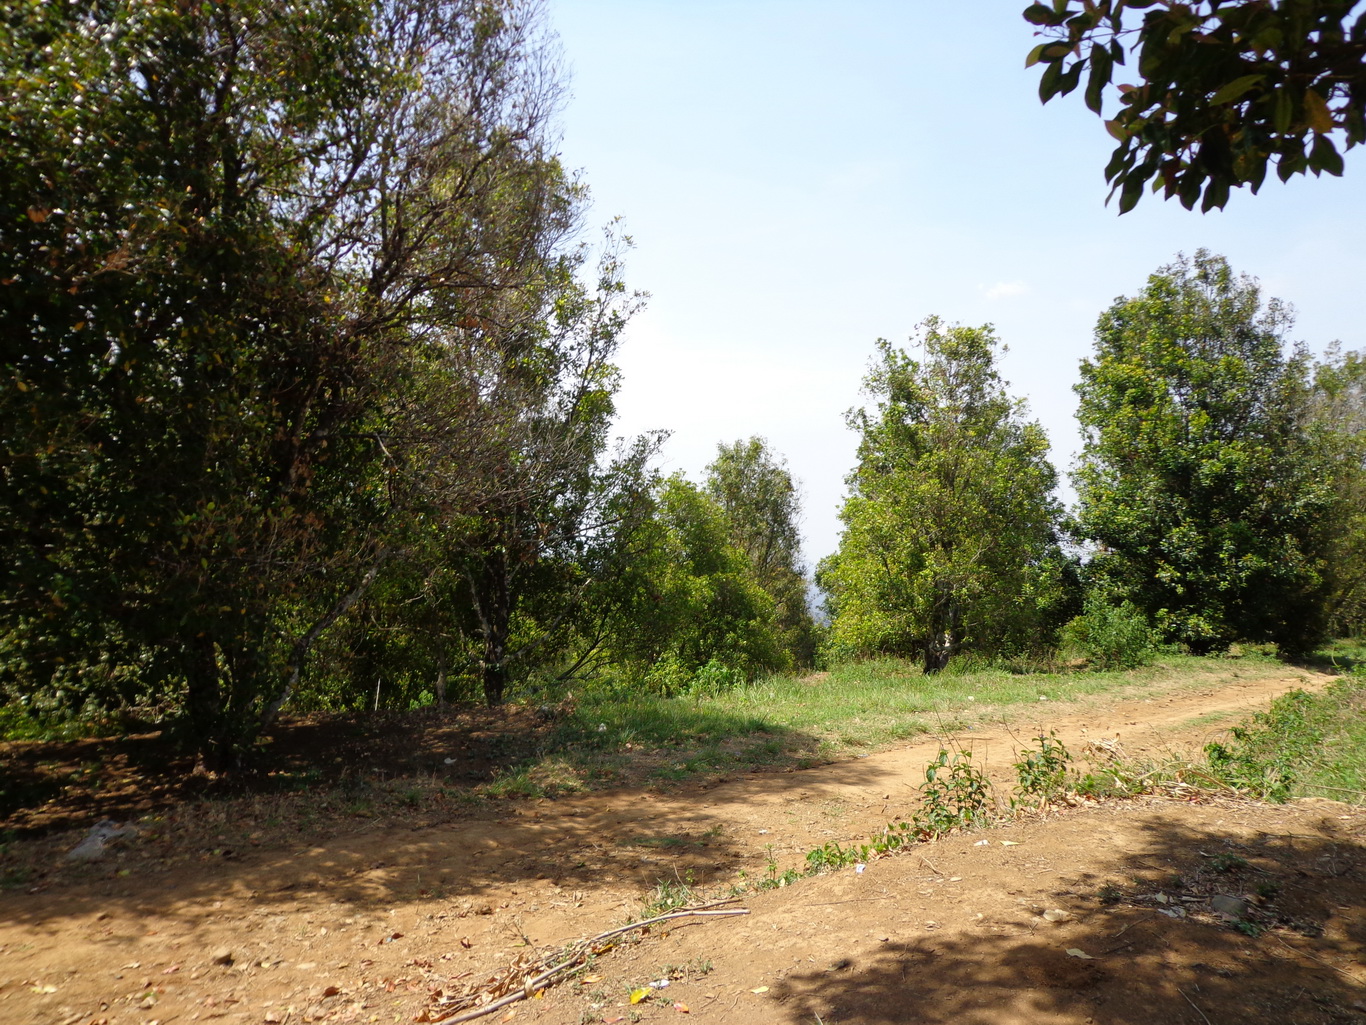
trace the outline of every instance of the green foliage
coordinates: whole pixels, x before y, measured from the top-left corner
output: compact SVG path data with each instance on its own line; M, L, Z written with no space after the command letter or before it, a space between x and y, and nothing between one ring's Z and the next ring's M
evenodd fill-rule
M1019 799L1027 799L1042 806L1055 802L1064 795L1068 788L1071 755L1065 746L1052 731L1046 735L1041 733L1036 739L1038 743L1038 751L1026 750L1020 760L1014 764L1017 777L1017 794Z
M1086 444L1074 478L1079 497L1078 532L1098 547L1087 570L1102 592L1133 603L1165 637L1201 653L1222 649L1234 640L1271 641L1288 653L1305 651L1324 634L1329 583L1323 569L1331 535L1332 479L1304 416L1307 360L1301 352L1285 358L1282 337L1289 313L1274 299L1264 309L1255 281L1235 276L1224 259L1202 251L1156 272L1138 297L1119 299L1097 322L1094 357L1082 363L1079 414Z
M1204 749L1214 776L1223 783L1270 801L1287 801L1294 792L1296 783L1321 755L1329 725L1325 721L1323 700L1300 690L1293 690L1273 701L1268 711L1255 713L1250 722L1231 728L1228 743L1209 743Z
M170 0L13 2L0 22L0 93L7 101L0 169L0 285L10 328L0 358L0 543L8 554L0 574L0 682L11 697L76 692L107 707L153 698L178 718L206 760L228 767L296 693L315 706L354 707L375 690L402 708L431 683L475 671L497 701L517 653L554 647L582 606L572 600L606 560L641 450L604 469L617 335L632 309L609 251L597 290L578 283L583 254L572 243L585 191L558 165L548 133L556 81L533 4L501 0L312 0L284 6L261 0L187 6ZM325 657L311 681L305 667L321 643ZM323 640L344 621L348 643Z
M1366 352L1345 352L1333 345L1322 363L1315 367L1309 414L1314 431L1332 471L1335 498L1330 512L1331 536L1326 572L1331 588L1328 601L1329 628L1336 637L1366 636Z
M614 610L607 646L611 659L654 692L666 694L684 693L696 686L701 690L718 689L790 667L790 654L784 649L773 600L755 578L746 555L732 542L729 523L722 506L678 474L661 483L655 494L654 514L644 521L632 541L631 559L610 589Z
M1157 640L1152 629L1141 612L1127 599L1116 605L1109 603L1098 591L1093 591L1086 597L1083 614L1070 621L1062 632L1063 647L1085 657L1089 666L1099 670L1130 669L1150 664L1156 654Z
M925 769L925 782L921 785L922 806L913 819L913 824L922 836L938 836L953 830L983 823L986 819L991 794L990 785L983 772L973 763L969 752L941 750L937 758Z
M683 878L672 880L660 880L643 902L640 919L647 919L666 914L696 902L697 894L692 872L688 871Z
M1342 174L1344 151L1366 140L1366 14L1353 14L1354 3L1335 0L1266 3L1259 0L1218 0L1154 5L1148 0L1059 0L1054 4L1032 3L1023 14L1046 38L1030 52L1026 65L1044 64L1039 90L1043 102L1077 89L1086 74L1085 103L1100 116L1104 93L1128 52L1138 60L1120 88L1121 110L1104 125L1118 143L1104 173L1120 196L1121 214L1135 206L1148 182L1189 209L1203 196L1201 209L1223 208L1233 187L1248 186L1257 193L1273 161L1281 181L1304 172Z
M1024 421L1021 403L1010 398L995 369L996 339L990 328L944 327L933 317L922 326L923 364L883 341L865 387L878 399L876 410L851 411L848 423L862 434L858 465L848 478L850 493L840 514L845 526L838 552L822 562L817 575L832 619L830 644L835 653L859 655L920 653L928 673L943 670L953 652L1002 653L1045 645L1065 598L1065 563L1055 539L1059 508L1053 496L1055 473L1047 458L1047 439L1037 423Z
M755 579L773 601L782 643L796 667L809 667L814 663L816 629L807 602L807 581L800 567L800 494L783 459L770 452L765 441L757 437L718 446L717 458L708 466L704 488L726 513L732 543L745 553Z

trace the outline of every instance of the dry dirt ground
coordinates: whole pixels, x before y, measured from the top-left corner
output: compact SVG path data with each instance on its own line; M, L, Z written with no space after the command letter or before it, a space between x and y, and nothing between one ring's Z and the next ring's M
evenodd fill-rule
M354 815L316 798L327 814L306 816L310 794L192 802L152 787L143 834L113 844L104 860L82 865L62 861L102 809L137 806L137 785L90 801L83 821L10 814L9 885L0 892L0 1022L14 1025L436 1021L452 996L486 989L551 950L643 916L643 901L657 882L690 880L696 893L721 893L745 873L751 882L802 864L806 851L830 842L856 843L912 809L936 739L810 769L752 774L706 787L601 791L552 801L432 802ZM604 945L576 975L479 1020L536 1023L694 1022L811 1025L949 1022L971 1025L1018 1023L1366 1023L1366 810L1319 799L1272 807L1208 795L1081 804L950 837L854 868L740 896L745 915L673 921ZM1052 703L1036 713L1076 753L1091 740L1118 737L1130 755L1197 749L1219 725L1295 686L1316 686L1322 679L1289 670L1275 679L1216 678L1157 697L1076 708ZM1004 729L980 728L957 738L1004 779L1017 741ZM9 765L38 765L33 750L15 748Z

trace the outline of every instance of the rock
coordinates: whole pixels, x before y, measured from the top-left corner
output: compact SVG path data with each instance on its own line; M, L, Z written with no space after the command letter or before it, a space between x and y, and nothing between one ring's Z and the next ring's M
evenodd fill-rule
M219 948L212 953L211 958L212 964L223 965L232 965L234 961L234 957L232 951L227 948Z
M113 820L105 819L96 823L82 842L64 856L64 860L70 862L92 862L100 859L104 856L106 847L109 843L126 837L136 836L139 831L131 824L121 825Z
M1046 921L1056 923L1069 921L1073 917L1070 912L1063 909L1051 909L1043 911L1042 916Z
M1220 894L1213 896L1210 900L1211 907L1217 912L1235 918L1241 918L1246 915L1250 907L1248 902L1240 898Z

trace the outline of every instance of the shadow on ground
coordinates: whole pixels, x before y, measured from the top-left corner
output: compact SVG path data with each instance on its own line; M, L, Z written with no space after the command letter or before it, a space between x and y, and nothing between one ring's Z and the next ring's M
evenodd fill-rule
M506 709L497 720L484 710L351 722L295 723L274 738L268 769L215 789L192 790L172 775L179 763L150 759L157 737L49 746L47 766L31 756L30 763L51 775L51 763L72 764L82 758L121 759L117 794L85 780L43 807L10 817L29 824L0 846L0 912L13 922L35 924L91 914L132 916L152 910L193 929L215 897L242 897L262 905L318 900L361 908L467 900L481 913L480 897L528 884L587 889L609 883L638 895L662 881L691 879L704 886L734 878L735 869L753 857L752 841L738 842L703 806L702 794L725 777L690 783L685 800L639 786L537 799L493 798L476 794L475 785L542 763L564 722L546 721L533 711ZM632 759L638 769L680 764L701 743L770 744L778 750L767 772L745 772L747 793L779 795L800 783L790 769L816 749L816 739L763 725L758 719L707 714L684 723L679 742L666 749L623 750L598 740L604 759ZM69 863L64 856L98 818L130 818L140 813L141 835L111 844L103 858L90 864ZM877 786L878 773L862 761L826 767L831 778ZM10 765L30 754L9 745ZM588 732L582 724L573 724L570 737Z
M1236 1022L1359 1023L1366 1019L1363 954L1366 944L1366 856L1360 838L1345 834L1326 817L1322 837L1267 833L1251 839L1215 830L1189 830L1154 815L1143 826L1144 842L1102 871L1080 873L1055 895L1058 904L1072 906L1076 919L1058 928L1041 923L1017 934L933 935L886 944L868 959L792 972L775 991L787 1021L881 1025L952 1022L961 1025L1099 1021L1116 1025L1225 1025Z

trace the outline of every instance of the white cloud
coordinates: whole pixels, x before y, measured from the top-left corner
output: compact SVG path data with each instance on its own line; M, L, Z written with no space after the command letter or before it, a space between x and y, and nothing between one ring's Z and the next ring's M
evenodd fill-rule
M1025 283L1018 281L1011 281L1007 282L999 282L983 289L987 299L994 300L1025 295L1029 293L1030 289Z

